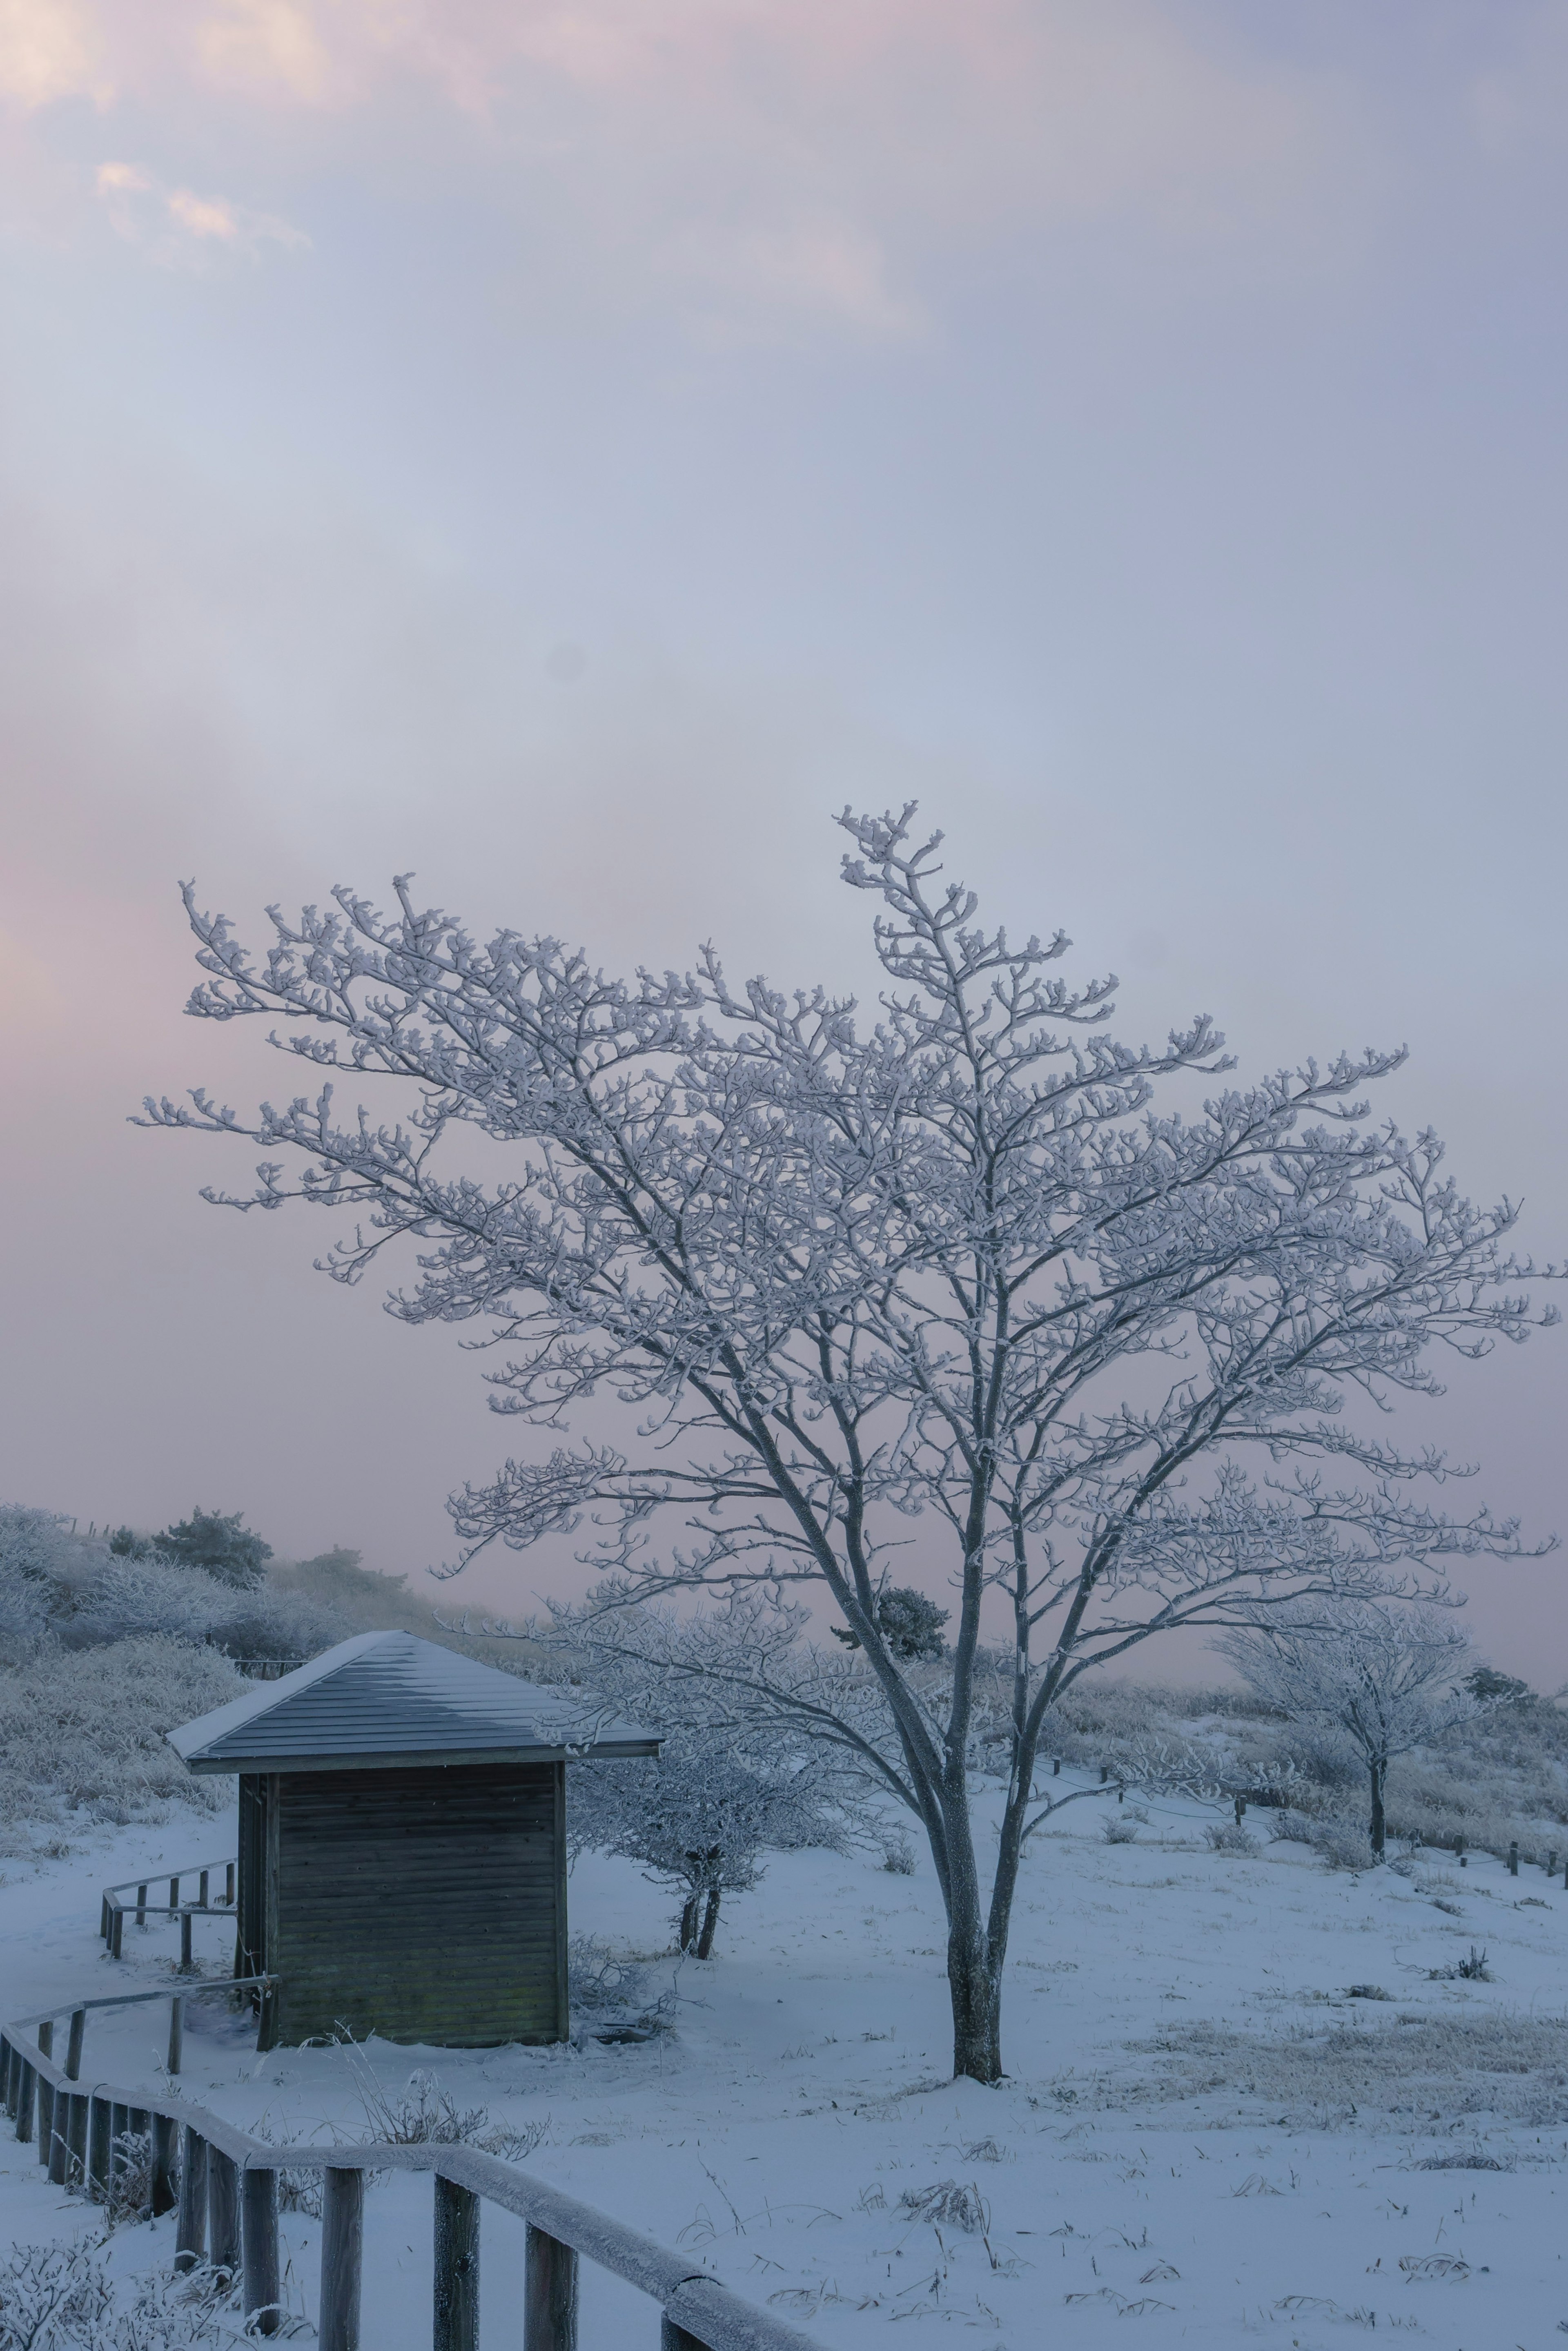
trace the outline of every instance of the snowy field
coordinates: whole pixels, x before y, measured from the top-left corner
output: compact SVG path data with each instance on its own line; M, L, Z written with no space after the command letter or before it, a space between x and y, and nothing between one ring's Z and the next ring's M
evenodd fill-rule
M940 1908L928 1860L901 1878L869 1856L774 1855L760 1890L729 1901L713 1962L680 1967L673 2031L646 2044L458 2053L369 2046L369 2060L394 2095L421 2066L488 2125L546 2126L529 2168L673 2246L829 2346L962 2337L991 2346L1341 2346L1388 2329L1446 2351L1544 2351L1568 2330L1568 2026L1563 2023L1568 1896L1533 1869L1515 1879L1488 1856L1356 1876L1330 1873L1303 1846L1263 1843L1254 1857L1210 1853L1201 1837L1212 1809L1161 1799L1133 1844L1101 1840L1102 1803L1075 1804L1026 1861L1008 1977L1005 2085L992 2091L950 2080ZM125 1962L107 1960L95 1934L100 1885L223 1850L223 1824L199 1819L115 1833L88 1852L9 1870L0 1892L0 2002L5 2014L165 1981L175 1952L168 1928L127 1929ZM192 2009L182 2085L192 2097L284 2140L367 2135L355 2058L339 2049L254 2054L245 2029L211 2002ZM430 2185L383 2180L367 2201L366 2351L425 2351L430 2340ZM669 1900L628 1865L587 1856L571 1881L572 1927L647 1952L669 1941ZM10 2138L0 2139L0 2224L14 2243L94 2231L99 2214L57 2189ZM521 2225L487 2210L481 2269L484 2351L519 2345ZM165 2013L156 2007L91 2023L84 2073L158 2080ZM653 2305L585 2273L582 2351L657 2343ZM283 2217L291 2304L314 2316L317 2224L297 2210ZM116 2232L116 2268L168 2262L171 2222ZM1491 1981L1451 1972L1483 1948ZM210 1925L208 1960L226 1965L225 1929Z

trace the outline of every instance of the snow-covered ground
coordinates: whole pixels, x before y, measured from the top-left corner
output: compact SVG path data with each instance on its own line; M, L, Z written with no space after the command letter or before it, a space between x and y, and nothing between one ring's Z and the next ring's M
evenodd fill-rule
M1568 2314L1568 2027L1563 2024L1568 1896L1534 1869L1515 1879L1488 1856L1355 1877L1329 1873L1302 1846L1262 1843L1253 1858L1211 1854L1201 1840L1212 1809L1160 1799L1135 1844L1102 1842L1100 1802L1073 1805L1026 1861L1009 1966L1005 2047L1011 2079L994 2091L950 2081L940 1904L924 1855L912 1879L821 1851L773 1857L760 1890L728 1903L713 1962L680 1968L675 2030L646 2044L460 2053L370 2046L369 2060L395 2095L419 2067L493 2125L548 2121L530 2168L673 2246L832 2346L962 2328L978 2347L1266 2343L1309 2351L1393 2328L1446 2351L1547 2351ZM66 1859L9 1868L0 1893L0 2013L165 1980L174 1950L168 1929L127 1930L125 1963L108 1961L95 1936L100 1885L223 1849L223 1824L126 1830ZM365 2135L354 2060L342 2050L281 2051L258 2061L245 2031L209 2002L188 2023L182 2089L237 2121L288 2139ZM379 2351L424 2351L430 2340L430 2183L388 2179L368 2199L365 2343ZM586 1857L572 1877L572 1926L644 1951L668 1941L670 1903L630 1865ZM0 2139L0 2229L32 2243L99 2226L7 2137ZM485 2351L518 2344L521 2227L493 2210L484 2219L482 2305ZM86 2072L157 2080L164 2013L156 2006L91 2023ZM657 2342L652 2306L591 2276L585 2283L583 2351ZM293 2304L313 2315L317 2224L296 2210L284 2222ZM944 2181L971 2190L989 2220L983 2234L925 2218L904 2203ZM118 2232L115 2265L147 2267L170 2256L170 2223ZM1492 1981L1432 1976L1484 1947Z

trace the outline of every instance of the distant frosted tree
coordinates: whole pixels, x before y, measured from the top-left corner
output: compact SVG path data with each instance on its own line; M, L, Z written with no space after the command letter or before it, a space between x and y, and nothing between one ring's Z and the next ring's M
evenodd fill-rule
M263 1019L316 1090L244 1119L203 1092L147 1104L153 1123L248 1139L263 1158L246 1208L301 1198L345 1221L327 1270L351 1284L401 1242L414 1263L390 1310L408 1323L483 1322L499 1346L491 1402L541 1433L539 1445L451 1503L464 1553L584 1530L585 1554L639 1595L807 1592L859 1642L838 1677L791 1668L754 1701L854 1750L924 1828L945 1904L956 2072L1000 2078L1002 1980L1022 1852L1044 1815L1033 1785L1048 1711L1081 1675L1171 1629L1242 1623L1259 1604L1435 1588L1454 1556L1518 1552L1514 1523L1436 1507L1446 1461L1389 1442L1381 1405L1438 1389L1432 1358L1523 1339L1533 1322L1508 1243L1515 1209L1473 1206L1447 1176L1437 1138L1369 1122L1368 1092L1405 1057L1370 1050L1232 1084L1213 1022L1198 1016L1151 1050L1108 1036L1109 979L1071 986L1054 969L1068 943L991 930L903 814L846 816L847 883L873 897L884 990L872 1024L825 988L732 987L711 948L690 973L612 977L552 936L502 931L483 944L398 884L389 915L346 888L291 923L278 911L261 961L185 893L205 977L188 1007L201 1019ZM916 1542L923 1583L950 1599L950 1646L941 1660L904 1656L877 1601ZM976 1713L1000 1637L1011 1679L998 1818L978 1829L972 1802ZM386 1115L334 1104L337 1079L390 1092Z
M1225 1634L1213 1646L1237 1668L1256 1695L1296 1721L1332 1728L1345 1736L1367 1771L1370 1794L1369 1843L1379 1860L1386 1848L1385 1787L1391 1761L1434 1740L1482 1709L1463 1682L1473 1655L1467 1635L1449 1616L1429 1606L1346 1600L1331 1610L1300 1602L1243 1630Z
M158 1552L180 1565L195 1568L223 1582L244 1589L254 1589L262 1583L273 1549L259 1535L243 1526L243 1513L224 1514L207 1511L197 1506L188 1520L167 1528L155 1540Z

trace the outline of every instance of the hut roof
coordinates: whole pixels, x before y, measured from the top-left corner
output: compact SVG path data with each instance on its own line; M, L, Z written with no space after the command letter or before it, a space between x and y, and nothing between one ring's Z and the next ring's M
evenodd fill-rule
M400 1631L363 1633L336 1646L306 1665L167 1734L171 1743L194 1772L286 1771L655 1755L659 1735L611 1718L606 1708L586 1694L545 1687Z

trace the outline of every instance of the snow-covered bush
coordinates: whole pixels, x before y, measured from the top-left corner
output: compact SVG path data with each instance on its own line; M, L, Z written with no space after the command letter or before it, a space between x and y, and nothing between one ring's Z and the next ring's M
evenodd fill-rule
M0 1672L0 1822L60 1819L68 1808L93 1819L124 1821L138 1815L160 1816L165 1804L178 1801L218 1811L232 1799L232 1788L223 1777L193 1778L165 1740L168 1729L241 1694L246 1686L234 1667L214 1652L159 1635L85 1650L44 1649L23 1671Z
M0 1505L0 1650L14 1656L29 1651L45 1635L55 1599L57 1563L64 1542L67 1522L57 1514L19 1505Z
M1238 1823L1222 1823L1208 1825L1204 1831L1205 1843L1215 1853L1243 1857L1257 1855L1261 1848L1257 1840Z
M143 1635L164 1635L212 1645L235 1658L303 1662L344 1635L348 1625L334 1610L301 1594L244 1587L154 1554L142 1557L115 1556L82 1592L62 1635L72 1646L91 1646Z

